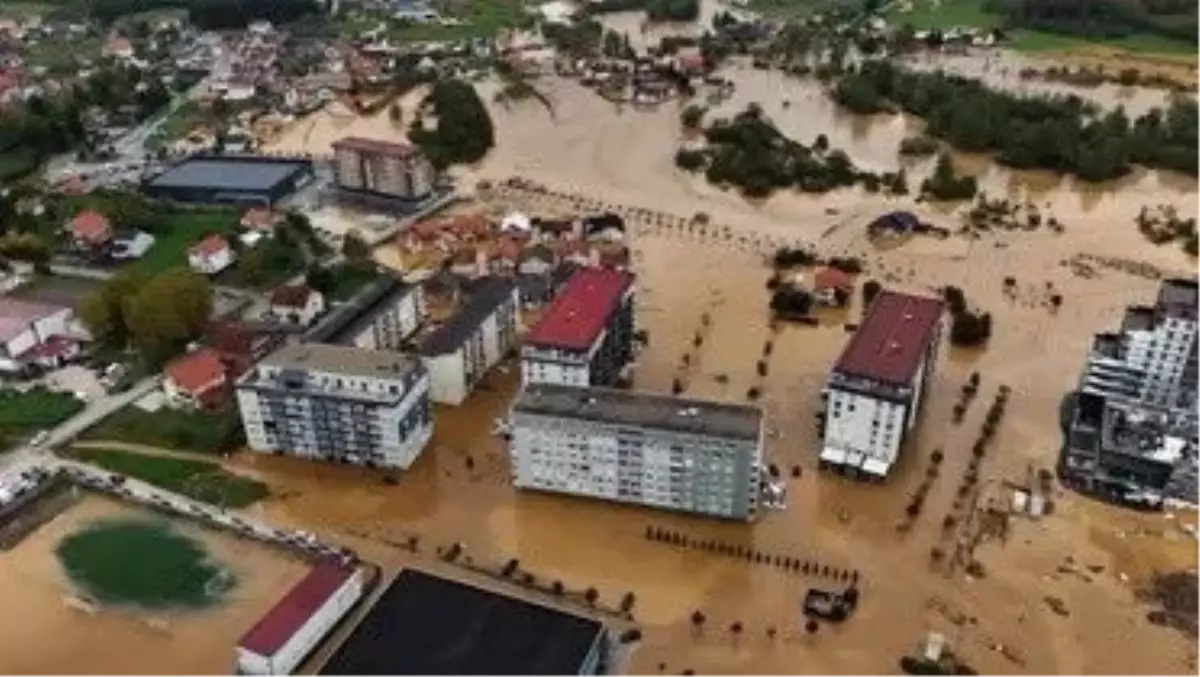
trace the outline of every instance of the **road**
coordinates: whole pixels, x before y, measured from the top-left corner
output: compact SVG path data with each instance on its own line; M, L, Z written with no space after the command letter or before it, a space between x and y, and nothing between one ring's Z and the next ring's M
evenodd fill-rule
M127 391L102 397L90 402L85 409L63 423L49 431L49 435L45 442L37 447L26 445L0 455L0 472L21 466L29 466L43 464L52 457L52 450L69 443L86 430L122 408L141 398L155 389L161 381L161 376L156 375L140 381Z

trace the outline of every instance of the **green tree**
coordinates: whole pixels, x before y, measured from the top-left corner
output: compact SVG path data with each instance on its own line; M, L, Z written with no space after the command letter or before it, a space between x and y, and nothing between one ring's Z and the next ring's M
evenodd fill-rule
M482 159L495 144L493 124L486 108L472 84L456 79L449 79L436 82L422 104L422 111L428 109L436 118L436 124L431 130L425 126L423 116L417 116L410 129L410 139L422 149L437 168L444 169L454 164L473 163Z
M681 112L680 117L681 125L686 129L696 129L701 126L704 116L707 111L706 107L695 103L687 105Z
M148 280L144 275L131 271L121 271L115 276L105 281L99 289L85 297L80 308L80 318L94 338L111 345L123 347L129 342L130 334L125 315L126 306L131 298L138 294Z
M345 235L343 242L342 252L346 259L355 264L360 264L369 260L371 256L371 249L368 243L356 232L351 231Z
M123 312L132 341L155 362L169 357L202 332L211 315L213 305L211 285L207 279L185 268L174 268L160 274L149 281L133 296L126 299Z

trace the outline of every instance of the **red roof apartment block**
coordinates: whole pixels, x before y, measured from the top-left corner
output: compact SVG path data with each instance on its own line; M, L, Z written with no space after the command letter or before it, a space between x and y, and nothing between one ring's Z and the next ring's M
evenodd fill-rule
M890 385L905 386L910 384L941 319L943 308L942 300L884 290L876 296L863 321L834 366L834 371L844 375L865 378Z
M274 656L292 637L354 574L354 570L341 567L331 563L323 562L313 567L305 577L298 583L242 637L238 647L262 656Z
M633 274L623 271L600 268L583 268L572 275L557 298L550 305L526 338L525 344L537 347L578 352L587 351L601 334L612 315L620 305L622 299L634 280Z

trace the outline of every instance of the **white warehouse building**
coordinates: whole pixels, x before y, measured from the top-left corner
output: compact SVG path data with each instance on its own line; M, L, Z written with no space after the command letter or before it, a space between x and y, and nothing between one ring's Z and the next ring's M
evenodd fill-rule
M516 401L509 420L511 428L510 453L515 487L576 495L731 519L750 520L756 516L763 482L763 412L756 406L720 403L614 389L539 383L527 385Z
M943 305L939 299L904 294L885 290L877 295L862 322L834 366L823 394L826 409L820 414L824 440L819 460L821 467L845 472L851 475L877 479L886 477L897 460L904 441L913 428L935 365L940 340Z
M429 375L417 358L403 354L320 344L292 344L266 357L237 381L237 398L249 447L257 452L286 454L321 460L335 460L394 469L406 469L415 461L431 437L433 424L429 401Z
M306 576L298 583L242 637L236 648L236 673L251 675L289 675L296 671L304 660L355 605L363 595L365 577L362 568L347 569L330 563L320 563L313 567Z

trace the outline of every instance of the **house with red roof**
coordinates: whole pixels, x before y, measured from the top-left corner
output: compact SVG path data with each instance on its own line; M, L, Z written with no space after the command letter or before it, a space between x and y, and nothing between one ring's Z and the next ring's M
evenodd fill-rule
M634 275L628 271L584 266L573 274L527 336L521 350L523 383L551 383L575 386L609 386L615 384L634 355Z
M164 369L163 388L169 402L176 407L188 409L211 409L218 408L227 401L230 391L229 370L217 351L211 348L205 347L178 357L168 363Z
M852 293L854 288L854 280L849 274L840 269L833 267L825 267L815 272L813 286L813 293L815 298L826 305L837 306L842 306Z
M324 312L326 306L324 297L320 292L305 285L285 285L275 288L270 296L269 307L271 315L287 322L305 327L310 326L318 315Z
M820 466L857 477L881 480L888 475L916 423L919 410L931 385L942 329L943 303L940 299L884 290L873 300L863 320L834 365L822 395L826 403L818 425L824 442L819 457Z
M133 43L127 38L123 36L115 34L109 37L102 49L102 55L123 59L131 59L135 54Z
M88 250L96 250L106 246L113 240L114 232L112 224L105 215L97 211L89 209L80 212L68 223L68 228L76 245L81 249Z
M210 234L188 250L188 265L192 270L205 275L214 275L226 269L236 261L236 255L227 239L219 234Z

